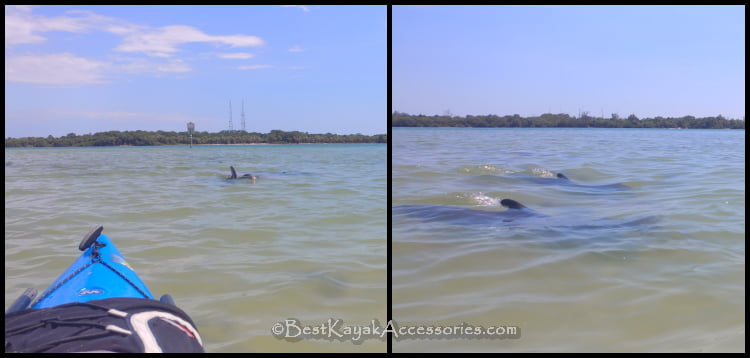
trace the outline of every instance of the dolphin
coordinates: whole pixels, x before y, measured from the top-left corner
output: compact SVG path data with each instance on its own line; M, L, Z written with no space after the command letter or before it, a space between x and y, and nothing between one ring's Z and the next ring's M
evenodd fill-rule
M523 174L514 174L497 176L487 175L474 176L471 180L486 185L513 184L517 181L548 185L553 184L570 191L592 193L601 193L624 192L631 191L632 188L624 184L620 183L597 185L582 184L574 181L562 173L557 173L555 177L541 177Z
M581 223L581 218L559 217L554 217L533 210L513 199L502 199L500 204L508 210L498 211L479 210L461 207L440 205L397 205L392 208L392 213L396 215L414 218L427 222L441 222L450 224L480 227L484 226L491 227L501 225L515 225L521 223L528 223L533 226L540 227L552 226L559 227L567 227L573 229L608 229L625 227L648 226L657 222L658 218L653 216L637 218L633 220L627 220L600 218L589 218Z
M597 189L603 190L618 191L628 191L633 189L625 184L619 183L598 185L592 185L580 184L572 181L568 177L561 173L557 173L556 177L558 178L560 184L574 186L582 188Z
M439 205L401 205L393 207L393 213L416 218L426 221L439 221L452 223L461 225L490 224L500 222L510 222L520 219L530 217L548 217L546 215L539 213L512 199L504 199L499 203L509 209L504 211L494 211L478 210L460 207Z
M627 189L632 189L627 186L619 183L613 184L596 185L592 185L582 184L575 182L562 173L557 173L554 178L544 177L531 176L529 177L523 176L523 180L530 182L544 184L556 184L566 186L570 186L590 188L622 190Z
M228 179L232 180L233 179L248 179L254 182L255 181L257 177L255 175L251 174L245 174L239 177L238 177L235 169L232 165L231 167L230 165L231 175Z

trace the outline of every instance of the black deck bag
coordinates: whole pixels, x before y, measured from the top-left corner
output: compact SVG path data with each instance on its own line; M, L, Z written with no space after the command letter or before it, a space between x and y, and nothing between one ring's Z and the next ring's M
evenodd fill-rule
M5 327L5 352L117 352L128 353L151 352L204 352L201 339L193 322L182 310L173 305L150 299L136 298L111 298L80 303L73 303L42 309L30 309L6 314Z

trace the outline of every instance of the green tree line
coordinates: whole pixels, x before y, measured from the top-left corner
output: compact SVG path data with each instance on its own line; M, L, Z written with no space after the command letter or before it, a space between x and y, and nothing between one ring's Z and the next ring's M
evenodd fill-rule
M77 135L72 133L57 138L52 136L40 137L6 138L4 147L65 147L88 146L147 146L170 145L188 145L190 141L189 132L145 131L139 130L137 131L111 131L92 134ZM306 132L273 130L266 134L236 130L234 131L222 131L217 133L201 132L194 132L192 140L193 145L208 144L291 144L314 143L349 144L360 143L387 143L387 134L381 134L369 136L360 134L340 135L328 133L324 134L311 134Z
M621 118L615 113L609 118L593 117L584 112L580 117L574 117L567 114L545 114L533 117L522 117L517 114L504 116L492 115L481 115L477 116L469 115L462 117L446 115L438 116L412 115L395 111L392 115L392 127L564 127L627 128L672 128L695 129L745 129L744 116L742 120L732 119L727 119L722 116L698 118L691 116L687 116L676 118L670 117L666 118L660 117L639 119L636 115L632 114L625 118Z

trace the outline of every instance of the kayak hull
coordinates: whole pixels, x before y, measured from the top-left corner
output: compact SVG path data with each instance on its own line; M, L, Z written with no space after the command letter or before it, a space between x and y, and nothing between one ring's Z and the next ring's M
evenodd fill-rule
M154 299L154 297L143 282L129 265L111 241L106 235L101 234L66 271L45 290L31 308L35 309L46 308L74 302L82 302L117 297L129 297Z

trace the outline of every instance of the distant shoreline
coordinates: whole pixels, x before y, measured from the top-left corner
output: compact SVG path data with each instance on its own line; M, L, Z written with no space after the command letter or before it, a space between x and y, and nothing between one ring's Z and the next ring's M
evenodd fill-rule
M5 147L97 147L140 146L181 145L260 145L289 144L384 144L388 143L388 134L367 135L357 134L343 135L327 133L323 134L311 134L306 132L273 130L266 134L254 132L238 131L224 131L216 133L202 132L194 132L192 138L188 132L172 132L160 131L152 132L140 131L117 131L101 132L93 134L77 135L73 133L56 138L51 136L41 137L5 138Z
M237 145L287 145L291 144L298 145L312 145L327 144L325 145L334 144L388 144L386 143L337 143L333 142L329 143L315 143L312 142L308 143L243 143L221 144L193 144L193 146L225 146L230 145L228 146Z
M676 130L690 130L705 129L728 130L745 130L745 128L682 128L678 127L674 128L670 127L659 128L645 127L477 127L455 126L393 126L393 128L429 128L452 129L454 128L459 129L653 129Z
M658 117L641 119L633 114L623 118L614 113L608 118L590 116L587 112L583 112L577 117L562 113L558 114L548 113L532 117L522 117L516 114L503 116L493 115L468 115L464 117L445 115L440 116L413 115L395 111L391 117L391 127L435 127L458 128L639 128L690 129L745 129L744 119L728 119L721 116L697 118L693 116L673 117Z

